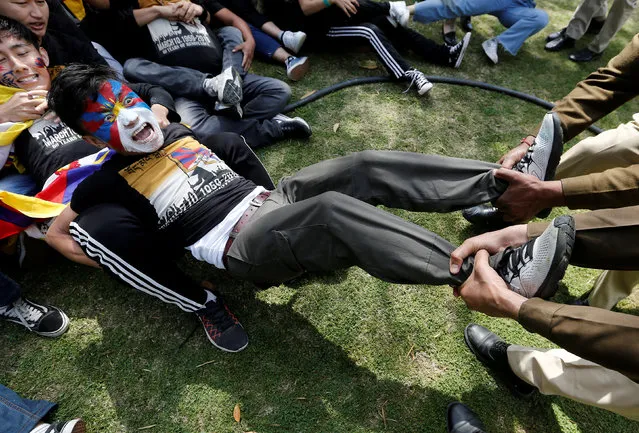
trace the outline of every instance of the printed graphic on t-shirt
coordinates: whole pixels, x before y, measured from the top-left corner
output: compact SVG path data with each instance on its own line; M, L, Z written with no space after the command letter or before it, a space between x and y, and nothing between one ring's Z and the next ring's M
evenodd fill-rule
M207 148L203 146L191 137L186 137L158 151L148 155L121 170L119 174L135 189L148 199L154 207L159 217L159 227L163 229L173 222L202 200L218 192L228 185L232 180L238 177L226 164Z
M29 133L38 143L43 152L48 155L61 147L82 139L78 134L68 127L57 118L54 113L50 112L39 119L35 121L29 129Z
M179 21L171 21L161 18L155 20L148 24L148 28L157 52L160 57L184 48L201 47L214 48L213 43L205 27L200 23L199 19L195 18L195 24L190 24Z

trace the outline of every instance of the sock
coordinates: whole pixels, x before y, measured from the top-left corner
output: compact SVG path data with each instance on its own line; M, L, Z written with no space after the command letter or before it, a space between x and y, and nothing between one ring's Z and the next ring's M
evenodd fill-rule
M204 291L207 293L207 297L205 303L205 304L211 301L216 302L217 302L217 298L211 291L207 290Z
M280 34L278 36L280 42L283 43L283 39L284 33L287 31L280 31Z

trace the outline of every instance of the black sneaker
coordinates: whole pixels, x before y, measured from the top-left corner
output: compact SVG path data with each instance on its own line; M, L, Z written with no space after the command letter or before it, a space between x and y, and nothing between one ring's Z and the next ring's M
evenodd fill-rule
M81 419L74 419L74 420L62 422L58 422L51 424L40 424L30 432L32 433L86 433L86 427L84 421Z
M455 68L459 68L462 62L464 56L469 44L472 33L468 31L464 36L461 42L451 47L449 53L449 64Z
M309 124L305 120L300 117L291 118L282 114L278 114L272 119L277 122L282 130L283 138L309 138L312 134L312 130Z
M575 226L574 219L570 216L562 216L554 219L541 235L516 248L507 248L502 254L500 261L496 264L495 269L513 291L527 298L537 297L546 298L551 297L556 291L559 282L563 277L568 266L575 239Z
M557 113L549 112L544 117L539 132L532 145L524 156L512 169L522 173L533 175L542 181L553 180L563 149L563 134L559 117Z
M464 340L467 346L476 357L481 362L501 379L503 380L510 390L518 396L526 398L531 396L537 389L514 374L508 362L507 354L507 350L510 345L502 340L498 336L487 329L479 325L471 323L464 329Z
M206 307L196 313L204 327L207 336L209 340L213 345L222 350L228 352L238 352L246 348L248 344L248 337L242 326L234 315L230 311L219 295L217 293L213 295L214 299L206 303Z
M409 69L403 74L403 79L410 82L409 87L403 92L405 93L409 91L413 84L415 84L419 95L422 96L428 92L432 89L433 85L426 77L421 71L414 69Z
M47 337L57 337L63 334L67 331L69 324L69 319L66 314L56 307L52 306L45 306L34 303L23 297L20 297L9 306L0 307L0 319L18 324L39 335Z

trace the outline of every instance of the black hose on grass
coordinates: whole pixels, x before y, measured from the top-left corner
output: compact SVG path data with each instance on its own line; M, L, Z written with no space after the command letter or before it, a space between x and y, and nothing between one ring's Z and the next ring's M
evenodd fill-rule
M473 87L496 92L523 100L537 105L549 110L553 108L554 104L544 100L528 94L492 84L467 79L437 76L425 76L428 80L434 83L441 83L459 85ZM365 77L350 79L330 86L322 89L294 103L288 105L283 109L283 113L288 113L296 109L332 93L345 88L358 85L388 82L393 82L397 80L390 76L383 77ZM587 129L597 135L604 130L594 125L592 125Z

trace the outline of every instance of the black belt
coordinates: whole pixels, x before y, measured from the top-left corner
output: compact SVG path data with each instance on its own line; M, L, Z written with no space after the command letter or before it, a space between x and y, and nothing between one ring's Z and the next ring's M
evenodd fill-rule
M235 239L241 230L246 224L257 210L270 195L271 191L266 191L261 193L251 200L250 205L238 221L233 228L225 245L222 258L223 265L228 269L228 263L227 254L231 247Z

